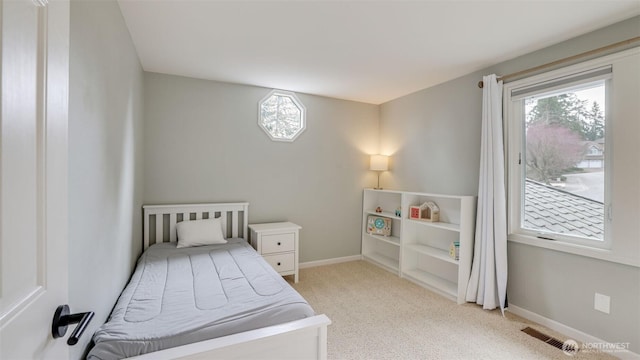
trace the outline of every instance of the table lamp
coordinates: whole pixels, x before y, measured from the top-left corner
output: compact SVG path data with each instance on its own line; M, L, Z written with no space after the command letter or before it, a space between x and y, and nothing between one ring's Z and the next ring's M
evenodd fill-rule
M384 155L371 155L370 160L370 170L379 172L378 173L378 180L377 187L373 189L381 190L380 183L379 178L380 180L380 173L388 170L388 163L389 157Z

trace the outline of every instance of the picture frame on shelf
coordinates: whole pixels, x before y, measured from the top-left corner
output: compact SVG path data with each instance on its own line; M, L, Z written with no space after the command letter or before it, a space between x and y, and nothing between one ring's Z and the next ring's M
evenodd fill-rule
M384 217L370 215L367 219L367 233L374 235L391 236L391 230L392 224L391 219Z

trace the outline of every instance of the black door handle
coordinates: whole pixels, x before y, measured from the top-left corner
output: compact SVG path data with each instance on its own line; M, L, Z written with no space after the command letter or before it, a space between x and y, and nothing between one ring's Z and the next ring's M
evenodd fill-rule
M52 324L52 336L55 338L63 337L66 333L68 325L79 323L78 325L68 339L67 344L71 346L77 344L80 337L81 337L87 326L94 316L94 312L76 313L78 314L70 314L70 310L68 305L60 305L55 311Z

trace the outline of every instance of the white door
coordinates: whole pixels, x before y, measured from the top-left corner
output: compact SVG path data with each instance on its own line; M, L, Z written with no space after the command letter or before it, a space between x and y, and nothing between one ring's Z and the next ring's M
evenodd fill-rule
M67 303L67 121L68 105L69 1L23 0L0 0L0 72L1 86L0 111L0 359L69 359L68 346L64 340L52 338L51 327L54 311L58 305Z

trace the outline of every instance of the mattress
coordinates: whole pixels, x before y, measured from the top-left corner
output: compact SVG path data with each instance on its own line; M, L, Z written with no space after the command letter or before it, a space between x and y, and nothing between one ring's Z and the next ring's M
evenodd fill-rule
M310 317L315 314L307 302L243 239L229 239L227 244L177 249L175 243L155 244L142 254L131 279L118 300L107 323L99 328L93 338L95 345L87 355L90 360L120 359L177 346Z

